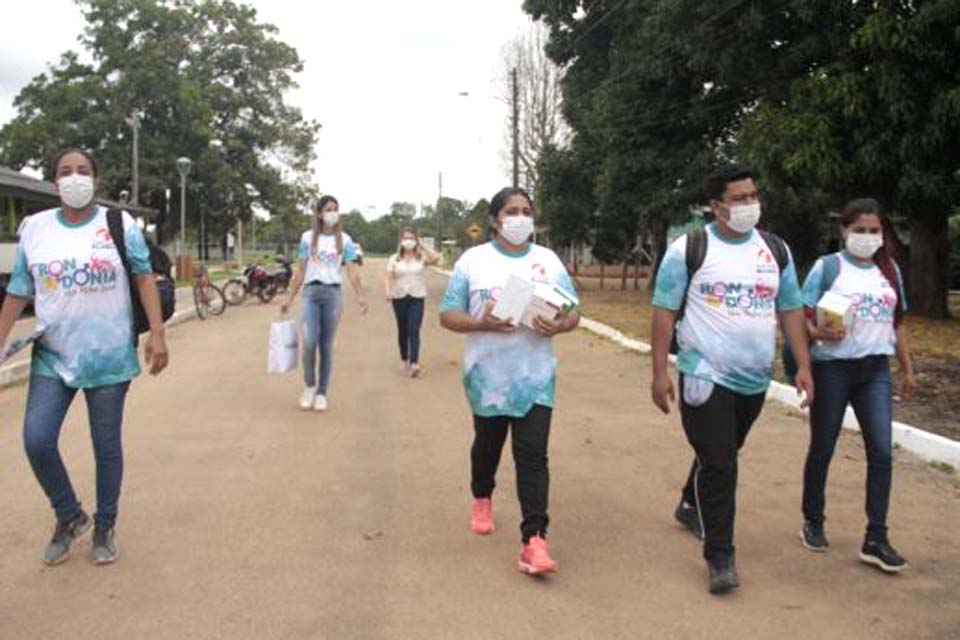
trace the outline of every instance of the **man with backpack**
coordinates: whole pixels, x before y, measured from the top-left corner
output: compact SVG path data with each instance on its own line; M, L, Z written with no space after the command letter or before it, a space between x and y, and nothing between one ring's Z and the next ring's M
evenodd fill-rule
M707 178L706 189L715 222L679 238L669 248L657 273L652 332L653 362L652 400L666 414L676 394L668 369L668 356L676 327L677 368L679 372L681 421L696 455L674 517L705 542L702 550L709 569L709 592L718 594L739 586L733 542L738 453L761 410L772 375L778 315L799 365L795 383L806 407L814 398L802 298L790 251L781 238L755 228L762 214L754 174L747 168L729 164Z

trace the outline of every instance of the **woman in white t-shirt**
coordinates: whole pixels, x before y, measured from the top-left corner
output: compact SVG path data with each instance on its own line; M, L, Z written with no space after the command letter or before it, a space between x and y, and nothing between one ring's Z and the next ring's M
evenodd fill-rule
M507 436L511 435L519 501L522 513L521 532L522 547L518 563L520 571L532 575L556 572L557 565L550 556L547 543L549 481L548 448L556 379L556 360L553 349L553 336L575 330L579 322L576 291L563 263L554 252L531 241L534 225L532 200L523 189L507 187L491 199L490 222L496 233L490 242L469 249L457 261L440 308L441 323L446 329L467 334L463 382L473 416L474 440L471 450L471 490L474 499L471 529L480 535L493 533L492 501L496 473ZM551 317L538 313L525 324L493 316L495 304L511 277L524 280L533 288L553 291L571 302L566 313Z
M92 520L95 526L89 559L96 564L107 564L118 559L118 547L114 531L123 474L122 425L125 400L131 380L141 372L136 352L129 272L135 276L134 286L149 320L150 333L143 352L150 373L155 375L167 367L168 357L159 297L147 245L134 219L124 211L121 216L127 259L126 268L110 231L106 207L94 203L97 167L92 155L79 149L65 149L57 157L52 166L62 206L28 216L21 228L16 260L0 316L0 347L29 300L33 298L38 330L42 332L33 352L23 434L25 449L34 474L49 499L57 520L53 536L44 553L43 561L52 566L68 560L71 543L90 528L91 519L82 508L59 451L58 440L65 416L77 392L82 389L87 403L96 462L97 510Z
M302 321L302 353L304 388L300 400L300 409L325 411L328 405L327 394L333 366L333 340L342 312L342 270L345 263L348 278L355 292L361 313L366 314L367 303L356 263L357 257L356 245L341 226L338 201L332 195L325 195L317 203L313 227L302 235L298 251L299 259L288 298L280 310L285 316L303 284ZM317 355L319 351L319 373L317 367Z
M418 235L414 229L407 227L402 230L397 251L388 261L385 280L386 299L392 302L398 327L398 338L401 361L401 369L413 377L417 377L421 371L419 364L420 334L427 291L425 275L425 267L440 263L440 255L423 246Z
M848 404L853 405L864 441L867 461L867 485L866 508L868 524L860 555L861 560L888 572L897 572L906 567L906 562L890 545L887 533L887 519L892 477L892 386L889 357L895 355L899 361L902 397L910 397L916 386L903 318L906 306L901 276L893 257L889 223L876 200L866 198L852 201L843 209L840 219L845 247L843 251L821 257L810 271L802 289L809 322L809 332L815 343L811 348L816 395L810 411L811 439L804 472L803 511L805 522L801 535L804 545L810 550L822 552L830 548L824 532L825 489L828 470ZM852 318L847 326L834 329L816 324L818 303L826 292L846 298L852 307Z

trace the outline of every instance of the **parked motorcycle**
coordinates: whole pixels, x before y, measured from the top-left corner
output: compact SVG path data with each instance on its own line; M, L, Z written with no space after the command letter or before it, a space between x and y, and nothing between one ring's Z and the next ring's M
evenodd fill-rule
M223 287L224 296L228 304L239 305L245 301L248 295L256 295L264 303L269 303L273 298L276 292L275 285L265 268L258 264L247 264L243 270L243 277L230 279Z
M292 262L285 255L278 255L274 260L281 265L281 268L272 272L268 276L277 293L285 293L288 289L293 276Z

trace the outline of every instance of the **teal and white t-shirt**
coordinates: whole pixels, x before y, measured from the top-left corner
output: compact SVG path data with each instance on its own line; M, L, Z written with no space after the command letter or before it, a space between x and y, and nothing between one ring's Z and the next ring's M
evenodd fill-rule
M734 240L720 236L714 223L708 227L706 257L690 283L684 317L677 326L678 358L677 367L684 375L709 381L736 392L749 395L763 393L770 383L775 352L777 313L803 308L792 254L785 270L781 274L775 258L761 235L755 231L741 239ZM655 306L675 311L680 308L687 285L686 248L687 236L681 236L668 248L658 274L653 302Z
M524 417L535 404L553 407L556 365L552 340L521 325L514 333L475 332L468 334L464 360L464 384L468 400L474 415ZM482 317L486 302L496 299L512 273L534 282L557 285L576 300L575 289L561 260L549 249L531 243L525 253L517 255L505 253L494 240L466 251L455 265L439 312L458 310L477 318Z
M845 252L837 253L839 268L835 280L829 290L851 300L854 311L852 321L843 340L835 343L817 342L810 348L813 360L856 359L872 355L894 355L896 348L896 336L894 327L895 311L898 304L902 304L906 312L906 298L903 291L899 291L887 279L876 264L860 264L849 257ZM808 274L803 287L803 302L806 307L814 309L820 300L825 259L821 257Z
M342 233L343 239L343 254L337 253L336 234L320 234L317 239L317 246L315 251L311 251L312 231L307 231L301 237L298 250L298 258L306 263L304 282L308 284L318 282L324 284L333 285L342 284L342 264L357 261L357 246L346 232Z
M141 372L133 342L131 301L127 275L107 227L106 207L97 206L85 222L74 225L66 221L59 209L51 209L29 216L22 227L15 265L7 292L22 297L33 297L38 328L44 332L32 359L32 373L61 379L68 387L89 388L129 381ZM127 252L134 274L152 273L148 250L141 231L132 217L125 211L122 216Z

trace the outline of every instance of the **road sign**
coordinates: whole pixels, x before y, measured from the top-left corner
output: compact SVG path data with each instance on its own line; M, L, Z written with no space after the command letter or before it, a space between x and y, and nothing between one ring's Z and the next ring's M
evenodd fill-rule
M474 223L466 228L466 232L471 238L475 240L479 238L482 234L483 230L481 226L475 223Z

